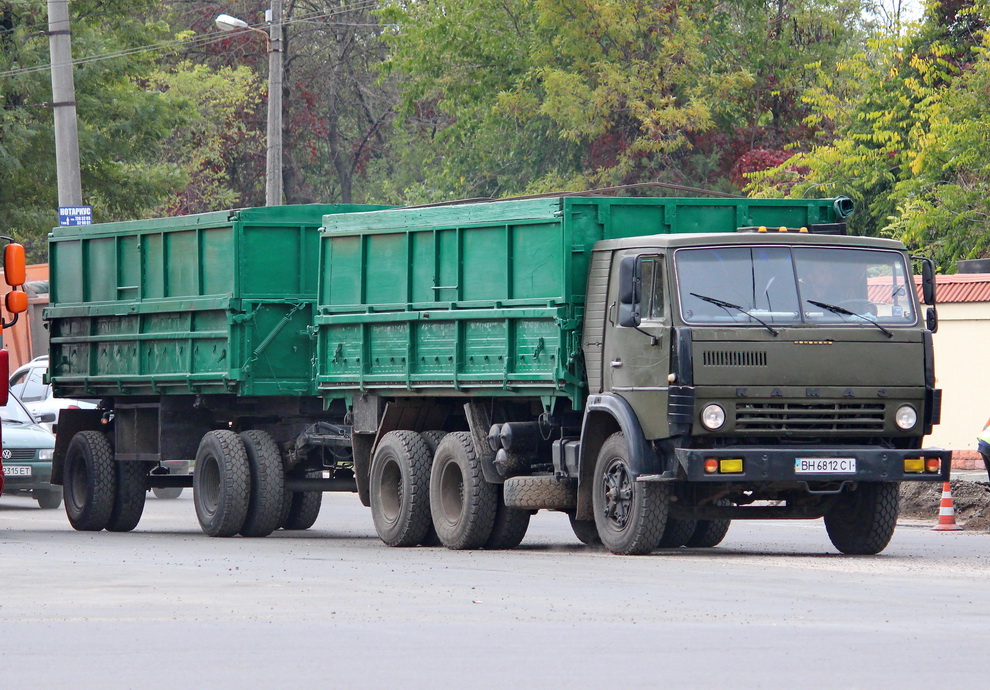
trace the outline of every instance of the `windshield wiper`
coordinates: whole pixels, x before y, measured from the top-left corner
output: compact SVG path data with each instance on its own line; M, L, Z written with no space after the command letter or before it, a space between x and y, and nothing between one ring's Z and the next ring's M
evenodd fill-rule
M887 337L892 338L894 334L890 331L878 323L860 314L853 312L842 307L808 299L807 302L836 314L841 315L854 316L874 326L883 332Z
M690 294L702 300L724 309L734 309L742 313L758 322L768 330L773 336L778 336L779 332L764 321L742 307L738 305L715 298L691 292Z

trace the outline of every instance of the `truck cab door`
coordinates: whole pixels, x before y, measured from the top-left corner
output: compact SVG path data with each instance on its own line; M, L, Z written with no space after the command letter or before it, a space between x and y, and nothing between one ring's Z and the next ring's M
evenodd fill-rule
M603 348L603 390L617 394L627 400L636 412L647 438L667 437L667 396L670 367L670 326L668 289L665 283L666 271L663 253L645 253L641 250L624 250L613 254L610 274ZM638 314L638 326L630 318L631 313ZM637 290L631 287L630 280L634 280Z

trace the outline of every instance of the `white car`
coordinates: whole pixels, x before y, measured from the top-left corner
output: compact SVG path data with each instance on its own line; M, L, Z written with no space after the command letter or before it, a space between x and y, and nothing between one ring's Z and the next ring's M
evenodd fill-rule
M89 409L97 407L97 400L62 399L53 397L52 385L43 381L48 369L48 356L40 356L16 369L9 378L10 391L16 395L35 418L51 431L55 431L59 411L63 409Z

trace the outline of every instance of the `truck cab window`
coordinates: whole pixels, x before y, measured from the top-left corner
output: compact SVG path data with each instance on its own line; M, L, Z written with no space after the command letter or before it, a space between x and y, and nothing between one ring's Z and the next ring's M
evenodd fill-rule
M663 256L644 256L641 258L643 289L642 293L644 302L642 306L644 315L646 319L654 321L662 320L664 315L664 294L662 264Z

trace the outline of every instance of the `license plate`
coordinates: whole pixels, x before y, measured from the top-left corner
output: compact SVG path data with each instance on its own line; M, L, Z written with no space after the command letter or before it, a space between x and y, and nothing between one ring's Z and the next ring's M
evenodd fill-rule
M5 476L32 476L32 466L12 465L3 465L3 471Z
M800 474L805 473L812 474L854 474L856 471L856 458L795 458L795 473Z

